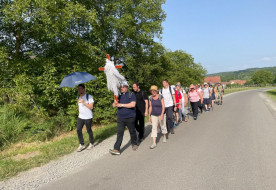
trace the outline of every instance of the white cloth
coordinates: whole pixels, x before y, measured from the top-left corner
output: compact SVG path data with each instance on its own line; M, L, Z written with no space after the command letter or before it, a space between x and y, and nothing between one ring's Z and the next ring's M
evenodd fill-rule
M203 91L203 98L206 98L204 99L209 98L210 98L210 89L208 88L204 88Z
M121 75L117 69L116 69L113 61L108 61L110 60L106 59L106 64L104 68L105 68L104 72L105 72L107 79L107 84L108 90L112 91L116 96L119 96L119 92L118 88L120 87L121 83L126 82L126 81L125 77Z
M164 101L166 109L168 107L170 107L174 105L173 98L173 96L171 96L175 94L175 93L174 89L171 87L170 86L171 90L172 94L171 95L169 88L165 89L163 87L162 92L163 93L161 93L161 89L159 93L164 97Z
M80 103L78 102L79 112L79 116L77 116L81 119L89 119L93 118L93 114L92 110L88 108L82 103ZM86 94L83 96L82 97L84 101L84 102L89 104L94 103L93 97L90 95L88 95L88 101L86 98ZM81 97L79 97L78 101L80 101L81 99Z

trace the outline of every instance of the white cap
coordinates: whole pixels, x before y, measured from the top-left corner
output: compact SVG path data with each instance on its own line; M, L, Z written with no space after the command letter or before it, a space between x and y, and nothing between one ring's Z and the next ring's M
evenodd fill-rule
M129 87L129 86L127 82L128 81L122 81L121 86L125 86Z

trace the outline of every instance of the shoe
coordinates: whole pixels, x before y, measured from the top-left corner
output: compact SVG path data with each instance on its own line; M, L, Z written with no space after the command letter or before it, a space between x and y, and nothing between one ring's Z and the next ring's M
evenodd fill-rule
M120 155L121 153L117 150L115 149L111 150L110 148L109 152L113 155Z
M139 148L138 147L137 145L133 145L132 148L133 151L135 151Z
M177 126L177 123L174 123L174 128L178 127Z
M152 144L150 147L150 149L153 149L157 147L157 145L156 144Z
M174 129L172 129L170 130L171 134L174 134Z
M85 146L80 144L78 148L77 147L77 152L80 152L85 149Z
M94 145L90 143L88 147L87 146L87 150L90 150L94 148Z
M163 143L164 143L168 142L165 140L167 139L163 137Z
M185 115L185 120L183 121L187 122L188 121L188 117L186 116Z
M197 117L193 117L195 121L196 119L197 121Z

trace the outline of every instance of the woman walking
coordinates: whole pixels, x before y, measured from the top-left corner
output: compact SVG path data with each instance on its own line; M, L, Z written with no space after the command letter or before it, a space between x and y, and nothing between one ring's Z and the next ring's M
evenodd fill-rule
M152 131L151 136L153 139L153 144L149 147L152 149L154 149L157 145L156 146L157 130L158 124L160 124L163 136L163 141L165 144L166 140L167 129L166 124L166 114L164 117L165 108L164 99L161 94L158 93L158 89L157 86L153 85L150 89L152 96L149 97L149 120L152 124Z
M202 97L201 96L200 92L197 92L194 85L192 84L191 83L189 90L188 96L190 100L191 105L193 113L193 116L194 120L197 120L198 112L198 107L199 103L198 103L200 98ZM202 100L201 98L201 103L201 104L203 103Z

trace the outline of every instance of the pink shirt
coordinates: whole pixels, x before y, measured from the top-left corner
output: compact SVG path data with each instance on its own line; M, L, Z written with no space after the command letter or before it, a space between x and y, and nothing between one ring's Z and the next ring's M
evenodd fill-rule
M190 102L198 102L200 98L197 91L195 89L192 93L191 90L188 94L190 99Z

